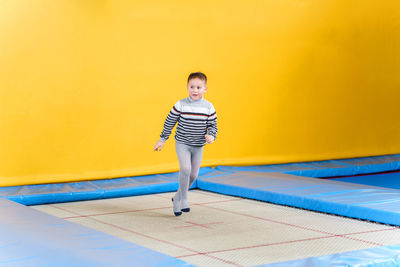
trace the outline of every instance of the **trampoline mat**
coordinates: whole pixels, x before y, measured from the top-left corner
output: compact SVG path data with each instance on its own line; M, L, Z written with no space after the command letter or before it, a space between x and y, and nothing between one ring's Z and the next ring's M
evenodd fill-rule
M174 257L198 266L248 266L272 263L377 247L400 243L400 229L396 227L294 208L198 190L190 190L189 197L191 212L178 217L173 217L171 199L174 193L167 193L98 200L31 206L33 208L53 215L97 230Z

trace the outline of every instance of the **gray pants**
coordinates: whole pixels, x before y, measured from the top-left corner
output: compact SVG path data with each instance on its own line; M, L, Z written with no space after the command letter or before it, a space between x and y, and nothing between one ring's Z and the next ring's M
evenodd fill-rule
M179 177L178 179L179 183L179 188L175 196L176 200L179 200L180 202L181 209L187 208L189 207L187 194L190 187L198 176L199 169L201 164L203 152L203 147L199 147L191 146L183 144L176 142L176 151L178 158L180 166Z

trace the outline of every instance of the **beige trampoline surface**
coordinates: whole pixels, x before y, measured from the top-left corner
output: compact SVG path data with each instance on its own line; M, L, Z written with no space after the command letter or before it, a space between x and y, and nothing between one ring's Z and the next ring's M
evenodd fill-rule
M235 197L227 196L199 190L191 190L188 195L192 211L176 218L173 214L171 198L175 193L167 193L98 200L31 206L31 207L72 222L77 223L177 258L197 266L249 266L272 263L370 248L400 243L400 229L397 227L352 219Z

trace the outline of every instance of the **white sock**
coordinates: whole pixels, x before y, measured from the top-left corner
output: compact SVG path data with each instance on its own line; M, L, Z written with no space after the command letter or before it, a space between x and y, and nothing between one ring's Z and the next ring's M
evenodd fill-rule
M180 192L178 191L173 198L173 209L174 213L179 212L181 212L181 203Z

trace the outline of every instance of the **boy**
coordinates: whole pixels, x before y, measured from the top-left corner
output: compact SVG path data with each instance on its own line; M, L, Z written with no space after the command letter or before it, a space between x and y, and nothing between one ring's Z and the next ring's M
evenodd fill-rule
M175 137L176 143L176 152L178 157L180 168L178 182L179 180L179 189L172 199L173 205L173 209L175 216L179 216L184 212L190 212L187 195L190 187L197 178L202 158L203 150L203 146L207 143L212 144L216 138L217 130L217 116L214 108L212 104L203 98L203 94L207 92L207 79L206 75L200 72L196 72L189 75L187 83L187 88L189 95L187 98L179 100L173 107L169 113L165 121L163 130L160 136L160 140L154 145L154 151L161 151L164 145L176 123L178 123Z

